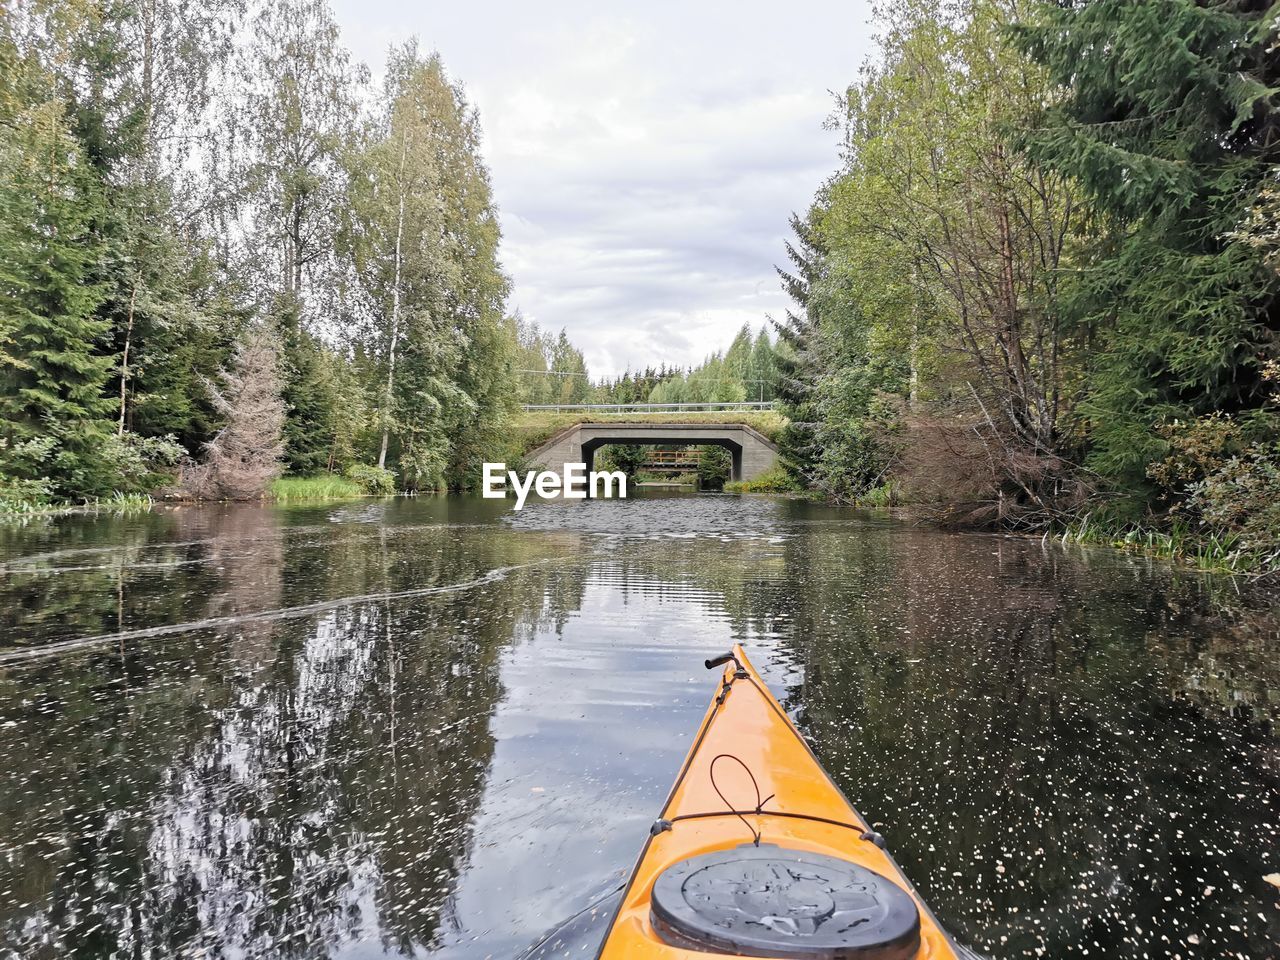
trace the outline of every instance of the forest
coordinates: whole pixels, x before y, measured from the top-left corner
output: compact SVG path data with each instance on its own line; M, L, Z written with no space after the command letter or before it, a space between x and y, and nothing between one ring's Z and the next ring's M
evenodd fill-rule
M779 352L788 352L786 343L771 336L766 323L756 332L745 322L726 350L712 352L702 362L687 369L663 364L593 381L580 351L569 341L563 330L557 338L518 320L520 392L522 403L541 405L593 403L599 404L776 402L782 367Z
M579 348L512 310L499 252L501 233L474 106L438 56L409 41L393 47L380 84L347 51L326 0L9 0L0 7L0 498L11 509L158 492L211 499L255 497L276 477L338 477L371 491L467 488L523 403L775 401L790 420L781 438L791 483L847 503L909 505L943 523L1151 542L1245 570L1280 565L1280 4L1263 0L950 0L903 0L878 8L872 25L879 48L838 98L829 122L843 146L811 206L794 216L781 281L794 306L783 317L750 319L730 344L690 369L656 365L593 381Z
M900 0L877 13L879 52L846 90L831 121L843 136L840 166L795 219L783 281L796 307L778 324L784 345L780 400L792 419L785 440L793 472L837 500L914 503L939 520L1148 544L1242 570L1280 567L1280 4L1265 0L1174 0L1043 2L1036 0Z
M518 399L513 381L519 336L506 307L509 284L498 260L500 232L475 111L440 59L407 42L391 49L384 81L376 87L347 51L325 0L63 0L0 5L0 407L0 500L27 506L169 489L208 499L259 495L275 475L347 474L369 489L429 490L465 484Z

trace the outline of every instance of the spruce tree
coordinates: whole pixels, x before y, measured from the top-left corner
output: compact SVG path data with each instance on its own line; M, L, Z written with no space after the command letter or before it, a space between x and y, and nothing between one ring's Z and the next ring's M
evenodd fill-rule
M65 127L61 105L51 100L21 113L0 131L0 412L3 416L2 434L6 442L4 470L12 476L30 478L44 472L62 496L81 497L110 493L113 477L101 457L101 442L110 432L111 400L103 394L113 363L104 349L110 323L97 314L105 292L98 278L105 248L90 227L102 206L101 186ZM22 450L31 450L30 440L50 445L41 464L23 458Z
M1063 95L1023 137L1030 156L1070 175L1086 189L1098 219L1112 230L1077 276L1070 298L1093 337L1094 357L1088 372L1089 395L1081 408L1092 442L1091 465L1124 490L1140 495L1148 488L1146 470L1168 450L1157 425L1216 411L1247 414L1267 404L1268 390L1262 375L1280 332L1280 283L1259 249L1236 236L1262 198L1280 155L1280 59L1276 54L1280 17L1270 0L1198 3L1191 0L1139 0L1037 6L1038 20L1020 31L1024 47L1061 84Z
M797 308L787 310L783 322L773 321L780 340L788 349L779 353L777 396L789 421L779 438L788 468L807 481L812 478L820 453L817 436L820 425L820 416L814 404L816 386L823 371L818 343L820 319L813 290L824 274L824 251L813 223L813 214L805 221L793 213L790 222L796 240L786 242L786 252L794 271L776 268L784 289Z
M224 419L224 426L207 445L202 462L186 479L187 489L194 495L210 499L245 500L260 498L280 472L284 448L285 405L281 397L278 348L274 335L263 326L249 329L237 349L233 365L220 373L218 383L209 382L208 387L215 406Z

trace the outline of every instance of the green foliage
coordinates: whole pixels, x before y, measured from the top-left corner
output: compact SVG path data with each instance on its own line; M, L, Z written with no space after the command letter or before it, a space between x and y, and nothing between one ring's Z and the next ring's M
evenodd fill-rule
M1034 19L1020 27L1021 43L1063 89L1022 140L1030 157L1073 178L1082 186L1106 232L1076 276L1071 296L1079 321L1092 329L1096 350L1088 371L1089 395L1081 408L1092 444L1089 463L1121 491L1140 501L1149 493L1146 468L1163 454L1163 444L1152 428L1158 423L1211 413L1256 410L1265 399L1259 372L1280 327L1280 284L1259 246L1242 239L1237 231L1262 207L1280 155L1280 60L1276 59L1277 13L1268 3L1196 3L1191 0L1146 0L1142 2L1036 6Z
M1242 416L1231 416L1219 411L1188 421L1171 421L1157 430L1165 446L1165 457L1151 465L1148 472L1164 500L1171 504L1176 523L1200 544L1212 545L1214 565L1246 570L1264 570L1280 567L1280 415L1270 408ZM1264 371L1264 379L1274 385L1280 378L1280 365L1273 362ZM1271 401L1280 401L1280 393L1272 393Z
M730 481L724 485L724 491L735 493L791 493L800 492L803 488L793 475L782 467L776 467L750 480L742 481Z
M390 496L396 492L394 472L373 465L363 464L352 464L345 472L346 478L356 483L367 495L376 496Z
M334 473L371 460L395 469L409 489L474 484L482 461L511 438L505 427L517 401L515 368L531 338L545 366L586 369L568 337L523 336L506 316L507 280L498 263L499 229L475 111L436 55L421 56L412 41L393 50L382 100L366 98L367 71L347 52L327 0L263 0L246 13L241 0L95 4L73 0L66 4L23 4L0 13L0 393L3 484L30 499L92 498L169 482L176 441L195 460L226 431L229 414L207 389L231 366L246 332L264 325L279 333L287 467L298 474ZM589 381L555 380L557 393L584 400ZM242 465L245 476L271 476L273 461Z
M722 489L731 475L732 457L727 448L714 445L702 446L699 452L699 460L696 475L700 486L704 489Z
M619 377L603 379L594 385L589 400L595 403L633 404L651 402L653 392L668 381L681 375L676 371L668 369L664 363L658 367L650 366L634 372L627 370Z
M583 354L570 341L563 329L557 337L540 329L536 323L517 315L509 324L514 343L513 363L519 388L518 398L520 403L535 405L582 403L590 401L603 402L629 402L636 398L630 390L625 401L611 400L612 388L608 385L593 392Z
M47 470L45 465L57 443L53 437L38 437L13 443L0 437L0 513L24 513L46 508L54 499L54 489L51 481L43 475Z
M1190 488L1186 509L1196 515L1210 540L1229 545L1227 552L1231 565L1236 568L1265 570L1280 566L1280 442L1253 448L1243 454L1231 457Z
M0 126L0 414L4 415L0 435L15 449L24 441L47 436L54 444L42 464L57 496L83 498L111 491L114 478L96 462L98 448L110 434L110 400L104 395L112 360L102 352L110 324L98 314L105 287L95 278L106 252L91 226L102 203L101 187L63 124L63 112L57 103L42 103L11 118L14 126ZM10 460L4 470L15 480L41 479L24 468L24 461Z
M344 365L322 341L293 324L287 324L282 336L283 397L287 410L284 432L287 470L291 473L306 475L329 469L341 431L340 424L343 408L340 402L339 386Z
M684 372L662 370L657 376L657 382L647 394L647 399L654 403L704 403L749 401L770 402L777 399L779 374L776 349L765 329L753 336L750 324L744 324L726 352L712 354L700 365Z
M167 484L174 476L177 468L187 453L174 437L148 437L126 431L118 434L111 433L97 451L100 469L118 479L113 493L120 494L136 493L141 494Z
M394 461L407 490L433 490L477 480L486 447L497 437L497 427L513 411L512 377L518 349L504 311L509 284L496 259L500 235L487 172L479 156L479 123L460 86L449 79L438 55L423 57L412 42L393 50L385 88L386 110L368 144L351 163L350 210L344 241L356 270L363 304L355 334L358 348L373 361L377 421L380 428L379 467Z
M595 455L594 469L598 471L607 471L620 470L631 480L638 479L642 465L647 458L648 447L638 444L609 444L600 448Z
M285 502L290 501L343 499L351 499L366 496L368 492L362 484L354 479L330 474L322 474L317 476L303 477L291 476L278 478L271 483L268 493L269 499Z
M930 495L949 516L1020 526L1060 526L1088 512L1094 525L1126 538L1182 536L1242 565L1256 564L1274 530L1269 509L1277 427L1265 376L1280 341L1280 271L1276 271L1280 110L1280 11L1273 3L1178 0L1020 4L983 0L944 5L909 0L876 12L881 51L846 92L842 164L804 217L795 217L782 283L795 305L779 328L785 463L798 478L838 500Z

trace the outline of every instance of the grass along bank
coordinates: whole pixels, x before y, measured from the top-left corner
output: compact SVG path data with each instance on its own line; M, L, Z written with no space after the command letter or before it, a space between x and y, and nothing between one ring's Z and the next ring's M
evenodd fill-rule
M780 465L772 468L749 480L729 481L724 484L724 491L728 493L757 493L798 494L806 492L799 482Z
M299 476L284 476L272 481L265 498L280 502L306 500L352 499L367 496L390 496L396 493L395 476L392 471L369 465L357 464L348 469L345 474L324 473L305 477Z
M1280 549L1280 543L1275 544L1275 553L1268 557L1260 557L1256 551L1247 549L1240 536L1228 532L1198 531L1185 523L1175 522L1165 531L1135 524L1117 525L1092 520L1087 516L1079 522L1069 525L1059 535L1044 534L1045 539L1059 539L1063 544L1072 543L1091 546L1103 546L1187 565L1203 571L1249 575L1257 577L1272 575Z
M79 503L59 502L42 499L26 499L19 497L0 497L0 518L104 512L125 512L150 509L156 502L150 495L138 493L118 493L111 496L98 498Z
M309 477L286 476L277 479L271 484L265 499L281 502L308 500L354 499L369 495L364 488L354 481L346 477L338 475L322 475Z

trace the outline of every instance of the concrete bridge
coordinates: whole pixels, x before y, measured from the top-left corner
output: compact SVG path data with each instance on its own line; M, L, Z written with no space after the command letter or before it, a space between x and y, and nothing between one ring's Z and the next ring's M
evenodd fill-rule
M546 469L561 472L565 463L586 463L588 472L593 469L595 451L607 444L678 445L717 445L729 449L732 460L731 480L750 480L769 470L778 462L778 448L760 432L745 424L715 423L590 422L583 422L566 428L529 454L529 461Z

